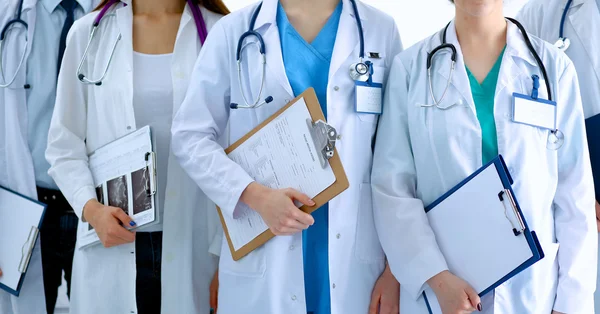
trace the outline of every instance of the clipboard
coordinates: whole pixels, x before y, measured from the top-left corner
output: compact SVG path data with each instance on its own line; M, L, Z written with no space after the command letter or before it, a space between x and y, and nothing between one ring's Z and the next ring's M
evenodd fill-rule
M516 267L500 277L494 282L479 292L479 296L483 296L492 291L505 282L544 258L544 253L535 232L530 230L525 219L514 193L512 189L513 180L505 164L503 157L500 155L478 170L441 197L425 208L426 214L432 212L440 204L469 183L483 172L491 167L495 168L497 175L501 182L502 188L490 196L503 204L504 210L503 216L511 223L505 223L506 229L505 236L522 237L525 241L532 256L524 260ZM428 310L430 314L436 314L441 312L435 295L429 287L422 293ZM453 268L449 270L453 273ZM435 238L438 239L438 233ZM432 299L436 299L433 303Z
M89 155L89 162L94 181L97 199L102 205L121 207L130 218L136 221L137 225L128 229L135 230L146 228L160 223L157 169L156 142L150 126L144 126L100 147ZM83 228L78 228L77 248L82 249L101 242L92 226L87 222L83 222ZM119 200L111 199L111 189L123 188L125 197ZM117 156L113 153L122 151L123 147L133 143L133 150L126 151L124 155ZM150 211L153 211L153 220ZM140 150L141 145L144 149Z
M313 139L315 143L322 151L322 156L327 156L327 160L334 174L336 179L334 183L322 192L313 198L315 206L303 206L299 208L304 212L310 214L337 196L349 187L349 182L336 149L331 146L331 142L317 136L317 132L310 132L314 134ZM326 127L321 123L326 121L315 92L313 88L309 88L279 110L225 150L226 155L230 153L268 124L274 120L300 99L304 99L312 120L314 126ZM268 229L258 236L237 250L235 250L226 224L221 210L217 205L217 209L233 260L237 261L245 256L274 237L274 234ZM326 125L330 127L329 131L337 132L332 126ZM336 137L337 133L332 134Z
M32 215L28 220L35 223L29 227L29 230L25 231L27 234L26 240L21 244L17 244L20 248L20 258L18 265L14 265L19 276L19 279L16 287L7 285L3 280L8 280L8 279L0 277L0 289L4 290L13 295L18 297L28 269L30 260L39 235L39 231L43 222L47 207L47 205L34 199L25 196L2 186L0 186L0 197L3 193L5 195L1 197L10 198L22 202L26 202L32 208L28 208L33 211L27 214ZM0 265L2 267L6 277L11 270ZM14 210L26 210L23 208L18 208ZM13 276L16 270L12 270ZM12 239L10 236L6 239ZM24 221L19 219L19 222ZM0 203L2 206L2 200ZM2 209L0 205L0 211Z

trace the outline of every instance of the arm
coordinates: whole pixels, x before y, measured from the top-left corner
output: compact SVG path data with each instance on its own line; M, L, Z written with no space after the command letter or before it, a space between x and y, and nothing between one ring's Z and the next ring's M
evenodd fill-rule
M424 289L426 281L437 274L448 269L444 258L438 247L433 233L428 223L422 201L416 197L416 172L408 125L408 73L400 59L396 57L391 69L384 99L384 108L379 124L373 162L372 176L373 206L375 221L380 240L393 273L411 297L417 299Z
M228 158L218 141L225 133L229 117L230 91L231 79L229 75L233 66L229 56L232 49L228 45L229 40L221 22L218 22L210 32L197 60L186 96L174 119L172 127L172 150L183 168L199 186L207 196L219 206L224 214L233 217L233 213L242 193L253 180L240 166Z
M82 43L83 39L82 32L69 33L60 74L58 80L56 101L48 135L48 146L46 152L46 158L51 166L48 173L54 180L73 208L79 218L83 220L83 209L86 203L92 199L96 199L93 178L88 163L88 155L85 141L87 130L87 86L79 82L75 74L80 59L83 54Z
M135 227L135 224L125 212L119 208L105 206L97 201L92 173L89 168L87 149L85 140L87 132L87 117L88 87L80 82L75 74L78 64L83 53L84 45L87 41L87 35L83 30L88 28L78 29L74 26L74 32L69 33L64 57L58 81L56 103L48 135L48 146L46 152L46 158L51 166L48 172L52 177L73 208L77 216L84 221L88 221L95 229L104 246L109 247L131 242L135 240L135 234L120 225Z
M566 313L579 313L585 305L590 307L596 286L597 248L597 237L594 199L594 188L586 136L584 118L577 75L573 66L570 62L559 81L557 100L558 106L558 125L565 135L565 144L558 152L558 183L554 199L554 219L556 238L560 245L557 258L559 267L557 294L554 306L555 311Z

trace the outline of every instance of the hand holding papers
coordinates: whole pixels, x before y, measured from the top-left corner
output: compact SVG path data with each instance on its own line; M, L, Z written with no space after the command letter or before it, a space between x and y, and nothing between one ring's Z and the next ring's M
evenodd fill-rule
M543 252L534 232L529 229L511 187L512 180L500 155L489 164L483 167L425 209L431 228L435 234L436 240L451 273L462 279L472 286L479 296L483 296L527 268L543 258ZM431 313L442 313L431 287L424 291L425 300Z
M160 222L158 211L156 192L157 190L156 161L150 127L145 126L94 151L89 157L89 166L93 176L96 189L98 204L91 204L93 208L101 208L112 212L103 214L104 219L110 219L114 222L116 218L125 223L127 228L149 226ZM98 236L91 224L85 222L85 228L79 229L83 234L78 237L77 244L80 248L100 241ZM130 220L136 221L134 225L127 225ZM114 208L120 208L122 212L116 212ZM83 215L88 216L85 209Z
M292 188L315 200L315 205L300 207L304 212L310 213L329 201L347 188L349 184L340 161L332 143L336 135L335 129L327 125L313 89L309 89L303 93L226 150L229 157L238 164L260 184L273 189L283 189ZM249 207L245 202L239 202L235 210L235 217L226 216L219 212L229 246L234 260L238 260L274 236L258 212Z

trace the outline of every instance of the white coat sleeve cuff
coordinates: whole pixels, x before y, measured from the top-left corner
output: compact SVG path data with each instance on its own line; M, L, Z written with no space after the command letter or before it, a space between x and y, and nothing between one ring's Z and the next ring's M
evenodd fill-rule
M429 279L443 271L448 270L448 267L443 256L439 250L435 249L429 249L422 252L417 256L407 265L405 265L404 276L407 280L401 283L403 287L415 300L421 297L423 292L427 286L426 283Z
M561 313L572 314L578 314L591 313L589 309L593 309L593 305L594 295L593 293L587 295L579 293L573 294L560 293L559 291L556 297L553 310Z
M83 209L85 205L89 200L97 198L94 186L84 186L74 193L73 197L71 201L71 205L77 216L83 221Z
M220 256L223 238L223 234L224 233L220 232L214 236L209 248L209 253L210 253L215 256L219 257Z
M229 197L227 198L227 202L220 207L223 215L229 215L232 219L237 217L235 210L237 205L240 201L241 196L244 191L254 180L244 171L240 171L240 174L238 178L235 182L227 182L229 183L233 183L233 187L230 187L226 189L229 193Z

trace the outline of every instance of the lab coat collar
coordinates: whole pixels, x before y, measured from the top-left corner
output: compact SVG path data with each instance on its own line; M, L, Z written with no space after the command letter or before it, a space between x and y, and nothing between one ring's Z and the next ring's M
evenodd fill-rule
M523 35L517 26L511 22L507 20L507 44L505 52L505 55L510 55L521 59L534 66L538 66L534 57L530 52L525 42ZM454 20L452 21L447 32L447 42L453 44L457 50L457 62L456 67L465 67L460 46L457 37ZM448 78L450 69L449 66L439 68L439 73L447 78ZM439 36L439 41L441 44L443 30L436 36ZM447 58L449 61L450 55L449 50L448 49Z
M581 0L577 1L574 1L568 13L568 21L565 23L570 23L575 31L570 33L566 27L564 36L573 38L578 37L589 58L591 67L595 70L596 74L600 76L600 59L597 52L597 45L600 41L600 32L596 31L600 28L600 20L597 6L595 1L587 0Z
M279 0L264 0L259 14L256 21L255 29L259 29L261 27L265 25L272 24L276 24L277 8ZM343 13L349 15L354 19L354 11L353 6L350 0L341 0L343 3ZM366 11L363 3L359 0L355 0L356 2L361 21L367 21Z
M54 11L60 4L62 0L41 0L42 3L44 7L48 12L51 15ZM76 0L76 1L86 14L88 12L92 9L92 1L90 0Z
M523 35L517 26L513 23L507 20L507 44L505 53L521 59L533 66L538 66L538 64L532 53L530 51L526 43ZM538 47L536 51L540 55L539 48Z

